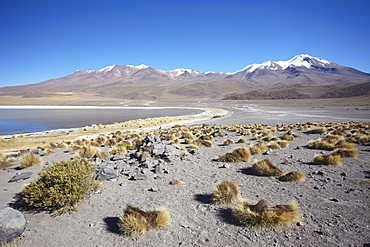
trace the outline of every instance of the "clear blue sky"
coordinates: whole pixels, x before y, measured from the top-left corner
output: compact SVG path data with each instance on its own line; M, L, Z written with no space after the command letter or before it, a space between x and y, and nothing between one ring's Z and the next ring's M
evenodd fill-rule
M0 0L0 86L36 83L49 79L65 76L78 69L86 70L91 69L97 70L113 64L128 65L146 64L156 69L167 70L178 68L190 68L200 71L233 72L239 70L252 63L260 63L270 60L287 60L298 54L305 53L370 73L370 1L366 0L287 0L189 0L185 1L167 0L144 0L140 1L110 0Z

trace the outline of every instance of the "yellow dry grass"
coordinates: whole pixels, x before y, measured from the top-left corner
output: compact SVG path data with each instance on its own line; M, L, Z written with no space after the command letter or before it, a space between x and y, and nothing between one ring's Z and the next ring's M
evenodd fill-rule
M246 201L241 201L238 203L236 203L232 209L233 216L244 226L249 226L263 228L277 228L291 225L294 221L298 221L300 218L300 214L298 204L294 201L287 205L278 205L272 208L268 208L267 204L264 200L260 200L257 204L254 205L249 203Z
M238 185L235 183L231 181L227 180L224 180L214 186L213 190L212 199L214 203L220 205L224 204L228 204L241 200L240 190Z
M119 219L118 226L123 235L130 236L136 236L141 235L151 230L161 230L167 228L170 224L170 214L166 208L160 208L159 210L151 211L145 211L141 209L130 204L127 204Z
M247 162L250 160L251 156L249 149L249 148L245 147L241 147L237 148L233 151L224 155L218 157L217 160L221 162L235 162L233 163L242 162Z
M268 159L261 160L255 159L253 162L252 169L256 175L263 176L281 176L283 173L283 171L276 166L272 164L272 162Z
M38 166L42 164L42 159L38 156L34 154L30 153L25 153L27 154L23 154L20 158L21 168L24 168L34 166Z

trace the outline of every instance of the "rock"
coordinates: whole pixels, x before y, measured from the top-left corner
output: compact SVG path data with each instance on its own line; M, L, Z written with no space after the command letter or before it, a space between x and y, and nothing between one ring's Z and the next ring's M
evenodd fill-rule
M116 171L113 167L107 166L106 167L102 167L99 169L98 170L98 174L97 179L101 181L105 181L117 178L118 176L117 169Z
M348 175L344 172L343 172L341 173L340 174L340 175L345 177L346 176Z
M138 175L132 175L130 179L131 180L144 180L148 179L148 176L140 174L136 174Z
M147 190L153 192L157 192L160 191L156 188L151 188Z
M123 154L116 154L112 156L111 159L112 161L123 160L125 159L125 155Z
M12 241L12 240L20 235L25 230L27 222L25 215L19 211L9 207L7 207L0 210L0 243L4 243Z
M299 221L295 224L298 226L303 226L303 222L301 221Z
M165 147L166 145L159 143L154 143L151 148L152 148L152 154L155 155L162 155L165 151Z
M7 182L11 183L9 182L14 182L27 179L31 177L33 173L31 172L22 172L24 173L17 174Z
M340 200L336 198L331 198L330 201L336 202L340 202Z
M154 172L157 173L161 173L161 165L159 164L154 167Z
M230 165L229 164L225 164L220 168L228 168L226 169L230 168Z
M319 234L325 236L330 236L331 234L332 233L328 230L323 228L318 231L316 232Z

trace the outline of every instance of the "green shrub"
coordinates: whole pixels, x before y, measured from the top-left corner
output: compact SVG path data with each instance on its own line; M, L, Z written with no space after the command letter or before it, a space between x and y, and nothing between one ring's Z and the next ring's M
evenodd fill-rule
M46 167L39 174L39 178L31 183L22 190L22 198L28 205L40 210L55 211L62 213L69 211L77 210L76 204L84 198L90 192L99 188L100 184L95 179L96 175L95 171L88 162L74 160L55 162L52 166Z

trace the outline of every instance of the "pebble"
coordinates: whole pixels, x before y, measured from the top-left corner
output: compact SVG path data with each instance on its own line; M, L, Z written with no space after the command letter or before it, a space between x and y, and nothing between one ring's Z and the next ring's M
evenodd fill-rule
M156 188L151 188L147 190L153 192L157 192L160 191Z

